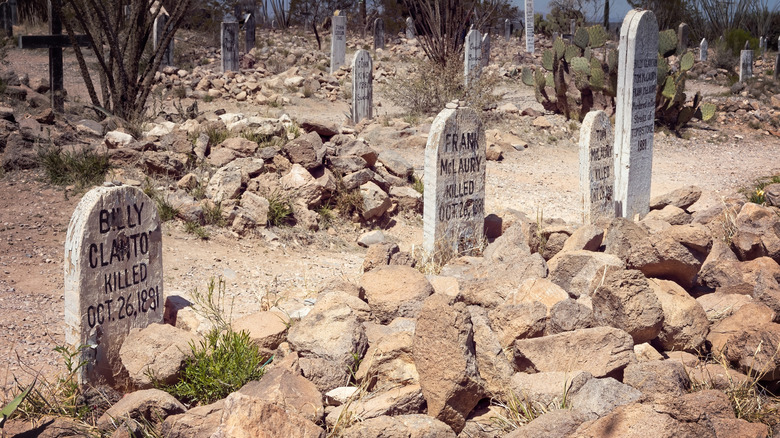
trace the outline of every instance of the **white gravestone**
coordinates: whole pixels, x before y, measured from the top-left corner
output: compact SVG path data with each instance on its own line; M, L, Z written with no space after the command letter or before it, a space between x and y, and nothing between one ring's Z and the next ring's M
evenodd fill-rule
M679 55L683 54L686 50L688 46L688 41L690 30L689 26L685 23L680 23L678 27L678 41L677 54Z
M739 81L743 82L749 79L753 76L753 50L742 50L740 53L740 62Z
M658 25L654 14L650 11L631 10L625 17L620 33L615 133L615 150L617 154L615 166L615 187L616 215L634 220L636 215L643 216L648 213L649 207L653 154L653 145L657 76L658 44Z
M479 31L475 29L470 30L466 36L466 49L464 52L464 81L466 86L475 81L479 78L481 71L481 63L482 65L481 53L482 39Z
M163 321L164 296L163 291L162 238L160 222L155 203L139 189L129 186L99 187L86 193L75 209L68 227L65 244L65 341L72 346L86 345L81 359L87 361L78 380L83 383L96 383L102 380L109 384L121 385L124 378L118 351L131 328L140 328Z
M765 37L761 36L759 40L759 45L760 55L763 60L764 56L766 50L766 46L767 40Z
M373 84L372 86L373 77L372 68L373 66L371 57L367 50L358 50L355 54L352 65L352 119L355 124L366 118L372 118L373 96Z
M225 17L221 25L221 44L222 66L222 72L233 71L239 71L239 24L236 19L232 14L228 13Z
M505 41L509 41L511 37L511 23L509 19L505 19L504 22L504 37Z
M778 42L779 46L779 50L776 56L773 78L776 80L780 77L780 39Z
M526 52L530 53L534 53L534 7L533 0L525 0L525 26L526 48Z
M251 49L255 47L256 35L256 20L254 11L245 15L245 53L249 53Z
M337 71L341 66L345 64L346 48L346 16L334 16L330 18L332 19L331 51L330 68L330 72L331 74Z
M385 46L385 29L384 22L381 18L377 18L374 22L373 37L374 35L373 46L374 50L380 49L384 50Z
M584 119L581 126L579 144L580 186L583 203L583 223L588 224L594 223L601 218L611 218L615 216L614 195L614 148L612 128L609 118L603 110L589 112Z
M706 39L707 38L703 38L700 43L699 52L699 61L702 62L706 62L708 59L708 43Z
M155 19L153 29L153 40L154 42L153 47L156 52L165 34L166 27L171 28L168 24L170 17L168 14L160 13ZM160 66L161 67L174 65L174 40L172 38L168 46L165 50L163 56Z
M410 40L415 38L416 36L416 32L414 22L411 16L406 19L406 38Z
M481 45L481 64L480 68L486 67L490 63L491 42L490 35L491 34L487 33L483 35Z
M485 153L486 144L484 128L476 112L470 108L447 108L440 112L433 122L425 150L424 189L424 222L423 249L429 254L445 259L455 255L468 254L474 249L481 246L484 233L484 215L486 162Z

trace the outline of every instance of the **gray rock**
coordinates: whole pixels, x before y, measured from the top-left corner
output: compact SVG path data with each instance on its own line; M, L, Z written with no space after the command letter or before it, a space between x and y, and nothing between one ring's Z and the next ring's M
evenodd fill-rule
M610 377L595 379L589 380L570 396L571 408L585 413L595 415L599 417L603 416L618 406L628 404L638 400L643 396L642 392L628 385L622 383Z

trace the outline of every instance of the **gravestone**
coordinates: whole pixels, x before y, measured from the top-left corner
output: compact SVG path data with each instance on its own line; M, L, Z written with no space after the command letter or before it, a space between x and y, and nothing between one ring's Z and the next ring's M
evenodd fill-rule
M153 31L153 47L156 52L163 39L166 31L166 27L171 30L172 26L168 24L170 18L169 14L161 12L154 20ZM160 65L161 68L165 66L170 66L174 65L174 40L172 38L168 46L165 50Z
M331 52L330 67L330 73L332 74L345 64L346 48L346 16L338 15L334 15L332 18Z
M80 383L96 383L104 379L108 384L121 386L124 379L119 352L121 345L131 328L140 328L163 321L164 294L163 289L162 236L159 216L154 202L139 189L131 186L105 186L92 189L81 199L70 220L65 240L65 341L72 346L85 345L90 347L83 350L81 359L86 361L79 377Z
M534 53L534 7L533 0L525 0L525 26L526 48L526 52L530 53Z
M579 144L579 174L583 205L583 223L592 224L601 218L611 218L615 215L614 192L614 147L612 129L609 118L603 110L589 112L584 119L581 126Z
M374 22L373 37L374 35L373 46L374 50L380 49L384 50L385 46L385 31L384 20L380 18L376 18Z
M700 43L699 52L699 61L702 62L706 62L708 59L708 44L706 38L703 38Z
M576 31L576 20L574 19L570 19L570 30L569 34L572 38L575 33Z
M406 38L409 39L414 39L416 36L416 31L414 23L412 17L408 17L406 20Z
M679 55L683 53L687 50L690 30L689 26L685 23L680 23L679 27L678 25L677 38L678 42L677 53Z
M455 255L469 255L472 249L481 247L484 233L484 215L486 161L485 154L486 148L485 131L477 113L471 108L460 107L451 102L433 121L427 143L425 154L424 183L423 248L427 253L445 261Z
M256 21L255 14L250 12L246 14L245 19L245 53L249 53L255 46L256 38Z
M14 24L12 8L13 6L15 9L15 5L12 5L9 1L4 3L0 4L0 25L6 37L13 37L13 24Z
M504 35L505 41L509 41L511 37L511 23L509 19L505 19L504 22Z
M481 49L481 64L480 69L487 66L490 61L491 44L490 33L485 33L482 38Z
M739 81L744 83L746 80L751 78L753 74L753 50L745 49L740 52L740 62ZM750 47L747 44L746 42L746 47Z
M481 55L481 49L482 41L481 36L478 30L472 28L466 36L464 55L464 78L465 86L468 86L470 82L476 81L479 77L481 72L481 66L482 62Z
M621 30L619 48L615 135L615 150L617 155L615 165L615 208L617 216L632 219L637 215L642 216L648 213L649 207L653 154L653 143L657 77L658 45L658 25L654 14L650 11L631 10L626 14Z
M239 60L239 24L236 18L229 12L224 18L221 27L221 45L222 67L222 72L233 71L239 71L240 67Z
M50 35L19 36L19 49L30 49L47 48L49 52L49 81L51 89L51 99L52 111L60 113L64 112L64 93L63 68L62 47L72 47L70 38L62 33L61 8L61 0L48 0L48 7L49 27ZM91 47L87 35L73 35L77 45L81 47Z
M355 54L352 64L352 119L355 124L366 118L372 118L373 100L373 66L370 54L365 50L358 50Z
M759 49L761 58L764 59L764 55L766 50L766 45L767 41L765 37L761 36L759 40Z

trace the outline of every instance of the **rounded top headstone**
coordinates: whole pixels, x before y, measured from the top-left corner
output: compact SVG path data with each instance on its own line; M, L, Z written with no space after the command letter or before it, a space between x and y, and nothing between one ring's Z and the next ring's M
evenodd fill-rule
M232 23L237 22L237 20L235 16L231 13L229 12L224 16L223 21L225 23Z

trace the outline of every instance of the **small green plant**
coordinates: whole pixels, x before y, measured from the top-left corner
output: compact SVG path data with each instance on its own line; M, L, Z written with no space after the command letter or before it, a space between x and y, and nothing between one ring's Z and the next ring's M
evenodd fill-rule
M214 99L214 97L210 95L206 94L208 95L203 96L202 100L204 101L202 102L208 103L212 102Z
M186 89L182 86L177 86L179 87L175 87L172 89L172 93L173 97L180 99L186 98Z
M503 410L503 414L501 414L491 417L493 424L499 429L504 432L510 432L527 424L543 414L556 409L570 409L568 396L571 384L567 379L564 383L563 393L559 399L557 397L548 403L544 403L529 400L525 397L521 398L511 391L506 395L505 400L495 398L490 401L492 405L497 406Z
M19 406L26 398L35 385L36 381L32 382L25 390L18 395L1 410L0 411L0 430L4 427L5 423L10 416L14 413Z
M159 216L162 222L166 222L172 220L180 213L178 209L173 206L168 200L166 196L159 191L154 185L154 181L147 177L142 190L148 197L154 201L157 207Z
M780 183L780 175L775 175L775 176L758 179L754 184L754 187L750 189L743 189L743 194L744 192L748 201L754 203L761 205L765 205L767 201L764 190L767 185Z
M207 225L213 225L219 227L223 227L227 225L226 220L223 215L221 204L220 202L216 203L207 202L203 207L204 216L204 220Z
M201 239L206 240L209 238L209 234L207 230L198 223L193 221L185 221L185 230L188 234L192 234L196 236Z
M205 133L208 137L209 143L211 145L217 145L221 143L227 139L231 136L229 131L225 128L216 126L210 124L205 128Z
M353 385L357 385L358 381L356 375L360 365L362 361L361 355L357 352L354 351L350 353L352 358L352 363L349 365L348 370L350 377L350 383Z
M423 180L413 175L413 182L412 186L414 190L415 190L421 194L424 194L424 184Z
M272 141L274 135L268 135L256 132L249 130L243 130L240 135L242 137L246 139L254 142L260 145Z
M317 209L317 212L320 217L320 224L325 228L330 227L333 223L335 219L335 216L331 207L327 205L323 205Z
M277 194L273 194L267 198L269 203L268 220L269 223L274 226L280 226L287 225L292 217L293 212L288 200Z
M85 149L79 152L68 152L54 146L39 149L39 158L49 182L58 185L68 185L73 184L80 188L101 184L104 180L106 174L111 168L107 155L100 154L90 149Z
M197 288L192 291L193 310L207 320L211 322L214 327L221 330L227 330L230 326L232 319L232 314L234 299L232 298L228 309L226 302L226 284L222 276L217 279L211 277L207 286L206 293L199 292Z

